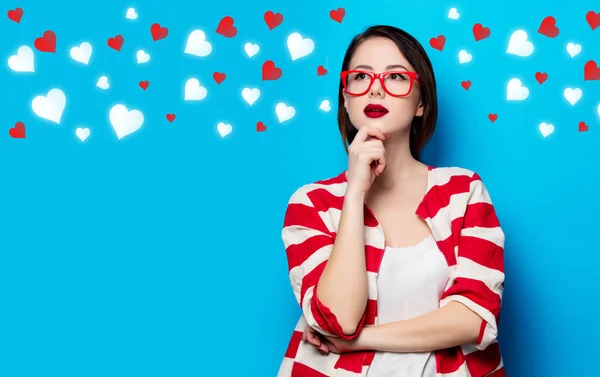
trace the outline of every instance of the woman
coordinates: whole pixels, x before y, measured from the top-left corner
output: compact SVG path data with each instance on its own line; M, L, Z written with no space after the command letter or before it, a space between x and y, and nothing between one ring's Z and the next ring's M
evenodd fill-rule
M478 174L460 167L433 167L419 161L419 153L433 133L437 115L436 83L431 64L422 46L409 34L391 26L373 26L354 38L343 59L339 96L338 123L348 157L348 169L337 176L301 186L293 193L288 204L282 232L293 291L302 311L279 371L278 377L356 376L377 377L462 377L505 376L497 335L504 280L503 252L504 236L487 190Z

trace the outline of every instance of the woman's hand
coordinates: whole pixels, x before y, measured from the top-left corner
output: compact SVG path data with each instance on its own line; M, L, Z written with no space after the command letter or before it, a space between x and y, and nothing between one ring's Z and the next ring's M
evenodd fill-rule
M302 340L307 341L318 349L320 353L325 355L331 352L338 354L346 352L351 352L356 350L355 345L356 344L355 340L350 340L334 337L328 337L319 333L308 325L303 332Z
M366 193L369 189L375 178L383 172L386 166L386 155L383 143L385 136L381 131L373 127L367 126L363 126L358 132L348 149L349 158L348 167L348 189L357 191L361 193Z

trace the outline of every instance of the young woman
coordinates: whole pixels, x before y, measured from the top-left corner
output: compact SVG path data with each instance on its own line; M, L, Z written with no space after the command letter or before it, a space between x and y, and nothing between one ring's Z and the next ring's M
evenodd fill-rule
M343 60L339 93L338 123L348 157L348 169L336 176L302 186L291 195L285 216L282 235L287 254L291 284L302 312L279 370L279 377L363 376L368 377L462 377L505 376L497 335L504 280L504 236L486 187L477 173L460 167L434 167L419 161L419 153L434 131L437 114L436 82L430 61L421 44L405 31L389 26L374 26L353 38Z

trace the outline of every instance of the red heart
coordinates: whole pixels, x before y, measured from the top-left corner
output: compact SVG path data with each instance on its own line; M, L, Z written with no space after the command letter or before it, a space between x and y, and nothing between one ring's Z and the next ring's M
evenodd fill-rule
M163 39L168 36L168 29L164 27L163 27L158 23L154 23L151 27L151 32L153 40L156 41Z
M442 51L446 42L446 39L444 35L440 35L436 38L432 38L430 39L430 43L431 47L440 51Z
M9 10L8 13L8 18L13 21L17 23L20 23L21 20L23 15L23 9L19 7L13 10Z
M585 64L584 69L584 80L600 80L600 70L597 66L597 65L596 61L590 60Z
M114 49L115 50L120 51L124 42L124 38L120 35L117 35L113 38L109 38L108 41L108 46Z
M24 123L20 122L17 122L14 127L9 129L9 135L14 138L25 138L26 136L26 131Z
M497 120L498 116L499 115L495 114L492 113L488 115L489 120L493 123Z
M471 83L472 84L470 80L466 80L468 81L462 81L461 86L466 90L467 90L471 87Z
M536 79L540 85L545 82L548 78L548 73L536 72L535 77Z
M274 13L271 11L267 11L264 15L264 19L266 23L270 30L274 30L273 29L281 24L283 20L283 15L280 13Z
M538 30L539 33L546 36L551 38L555 38L559 34L559 30L556 26L556 20L553 16L549 16L545 18L544 18Z
M262 132L266 130L267 128L265 124L261 121L259 121L256 126L256 131L258 132Z
M213 74L213 78L218 85L226 79L226 74L224 73L214 72Z
M579 132L584 132L589 130L589 126L584 123L583 121L579 123L578 128Z
M234 20L231 16L226 16L221 19L216 30L217 33L229 38L233 38L237 33L237 29L233 26Z
M596 13L593 11L589 11L586 15L586 19L590 26L592 30L600 26L600 13Z
M50 30L44 32L43 37L37 38L34 43L34 45L39 51L43 52L47 52L56 53L56 36L54 32Z
M483 27L481 23L478 23L473 26L473 33L476 41L479 41L484 39L490 36L491 32L490 28L484 27Z
M319 76L326 75L328 71L321 65L320 65L317 70L317 73Z
M172 123L175 120L176 116L175 114L167 114L166 117L168 121Z
M270 60L268 60L263 63L262 70L262 80L276 80L280 78L282 74L282 70L281 69L276 67L274 62Z
M139 85L143 90L147 90L148 86L149 88L150 82L147 80L143 81L141 81L140 80Z
M343 20L345 16L345 9L341 7L340 7L336 10L331 10L329 14L330 18L333 20L339 22L337 23L342 23Z

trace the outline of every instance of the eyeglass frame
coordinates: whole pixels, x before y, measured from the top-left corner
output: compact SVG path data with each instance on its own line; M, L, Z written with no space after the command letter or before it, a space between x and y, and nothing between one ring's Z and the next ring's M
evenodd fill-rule
M421 78L417 72L409 71L389 71L378 73L376 73L364 70L346 70L341 72L340 75L342 82L343 87L345 92L350 95L355 96L361 96L366 94L371 88L376 79L379 79L381 86L386 93L394 97L403 97L408 96L411 92L415 81L422 85ZM406 94L401 95L393 94L389 91L385 85L384 80L384 75L393 74L393 73L400 74L404 74L409 76L410 80L410 85L408 90ZM358 94L350 93L347 88L347 81L346 83L347 76L351 73L363 73L367 75L371 78L370 82L367 88L364 92Z

